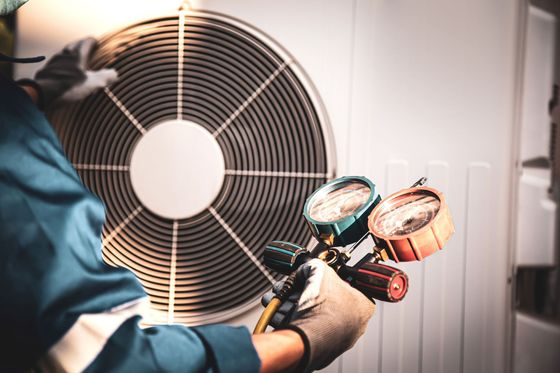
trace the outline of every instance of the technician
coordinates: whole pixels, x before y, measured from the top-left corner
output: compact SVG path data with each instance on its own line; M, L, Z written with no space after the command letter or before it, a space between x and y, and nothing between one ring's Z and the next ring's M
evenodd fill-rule
M252 336L246 328L215 325L188 328L181 325L165 325L147 328L139 328L140 315L147 302L146 294L131 271L104 265L101 255L101 231L105 218L103 203L85 188L63 151L55 133L40 109L78 100L116 80L118 76L114 70L87 71L87 61L97 42L90 38L70 45L56 55L30 80L15 82L0 75L0 321L0 372L38 371L57 372L249 372L308 371L325 367L357 341L374 311L373 303L338 277L333 270L316 259L299 269L297 281L301 296L292 297L275 320L277 328L274 332ZM0 0L0 16L13 11L28 0ZM15 60L0 55L0 60ZM262 302L270 300L270 294Z

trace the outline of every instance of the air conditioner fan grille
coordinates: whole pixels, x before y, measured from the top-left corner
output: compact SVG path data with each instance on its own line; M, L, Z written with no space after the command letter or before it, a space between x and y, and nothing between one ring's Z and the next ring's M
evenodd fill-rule
M198 12L151 20L137 24L103 38L93 60L92 68L111 67L118 71L120 80L108 89L97 93L77 104L53 110L49 114L70 159L76 167L85 185L103 200L107 209L107 218L103 233L103 255L108 264L130 268L137 276L150 296L152 311L146 320L150 323L180 322L193 325L225 320L251 307L279 276L268 273L260 263L266 241L279 238L306 244L310 238L301 213L305 198L333 174L334 168L329 153L329 140L321 109L298 65L273 43L246 25L219 15ZM209 208L194 216L183 219L170 219L162 217L143 206L133 190L129 173L132 149L145 132L164 121L178 118L197 123L215 136L224 156L226 174L220 193Z

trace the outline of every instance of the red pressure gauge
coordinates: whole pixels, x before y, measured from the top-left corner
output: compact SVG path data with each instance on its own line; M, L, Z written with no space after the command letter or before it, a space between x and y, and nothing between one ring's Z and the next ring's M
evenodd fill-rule
M368 226L371 233L377 240L379 245L387 249L388 254L394 262L421 260L437 251L442 249L454 232L454 226L443 194L433 188L425 187L412 187L395 193L382 200L374 209L368 218Z

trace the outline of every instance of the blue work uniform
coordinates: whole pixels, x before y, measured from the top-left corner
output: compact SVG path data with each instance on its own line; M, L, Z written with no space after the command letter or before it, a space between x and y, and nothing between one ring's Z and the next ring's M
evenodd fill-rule
M247 328L216 325L189 328L179 325L165 325L143 329L138 326L139 314L134 308L147 297L139 282L128 269L110 267L103 263L101 255L101 231L105 216L102 202L86 189L63 152L59 141L44 115L36 107L24 91L13 82L0 75L0 322L0 372L28 370L38 366L48 370L99 372L150 372L155 371L200 372L259 372L260 362Z

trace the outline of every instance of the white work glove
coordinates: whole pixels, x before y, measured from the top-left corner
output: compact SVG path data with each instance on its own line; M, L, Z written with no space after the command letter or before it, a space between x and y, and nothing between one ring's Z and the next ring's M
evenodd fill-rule
M96 71L88 70L88 62L97 45L96 39L89 37L67 45L61 52L54 55L47 63L44 67L37 72L34 78L34 86L39 88L39 94L42 101L39 106L42 108L48 108L53 105L78 101L86 97L95 91L105 87L117 80L117 72L113 69L103 69ZM19 84L25 84L29 82L24 81Z
M13 12L29 0L0 0L0 16L6 15Z
M300 267L297 272L295 286L296 291L281 307L271 323L274 327L293 330L299 333L304 341L306 349L304 358L300 366L302 371L310 371L324 368L345 351L351 348L365 331L368 321L375 311L375 304L361 293L339 278L335 271L319 259L313 259ZM282 287L283 283L279 283L274 286L273 291L266 294L262 297L262 302L265 307L272 298Z

